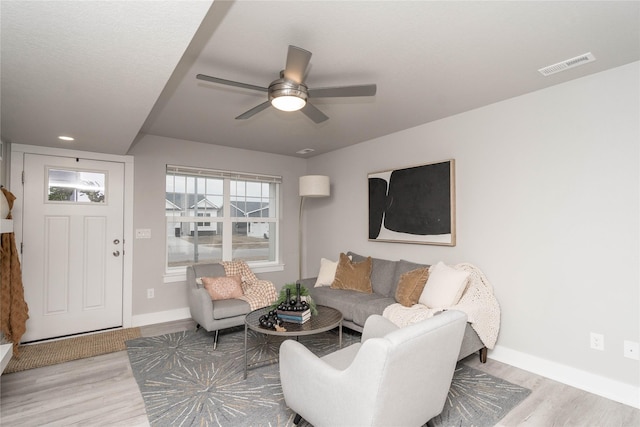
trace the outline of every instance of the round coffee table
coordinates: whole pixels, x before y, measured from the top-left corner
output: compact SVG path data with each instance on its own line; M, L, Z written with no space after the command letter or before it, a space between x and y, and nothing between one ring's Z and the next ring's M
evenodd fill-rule
M244 377L246 380L248 367L247 350L248 345L247 340L249 329L262 334L269 335L289 337L296 337L321 333L338 327L339 345L341 349L342 343L342 324L343 316L340 311L330 307L319 305L317 307L318 315L312 315L308 321L302 324L287 322L283 325L287 331L278 331L264 328L259 325L259 318L270 311L269 307L258 309L247 314L245 318L244 355L245 360ZM261 364L267 361L261 361L251 365Z

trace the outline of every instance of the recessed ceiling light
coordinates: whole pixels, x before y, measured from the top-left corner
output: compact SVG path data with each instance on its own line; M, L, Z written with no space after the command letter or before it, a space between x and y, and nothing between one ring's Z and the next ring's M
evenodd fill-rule
M306 148L301 150L300 150L295 153L300 154L307 154L312 152L315 151L314 149L310 148Z
M66 136L60 136L58 137L60 140L69 141L73 141L76 140L72 137Z

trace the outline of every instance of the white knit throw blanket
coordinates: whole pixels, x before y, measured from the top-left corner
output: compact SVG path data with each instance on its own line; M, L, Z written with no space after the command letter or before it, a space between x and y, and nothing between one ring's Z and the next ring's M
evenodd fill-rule
M500 323L500 307L493 293L493 288L481 270L469 263L461 263L452 267L458 270L466 271L470 273L468 286L458 304L445 309L459 310L466 313L468 317L468 321L486 347L490 349L494 348L498 335ZM400 327L406 326L431 317L446 308L438 309L431 309L424 305L418 304L408 307L396 303L387 307L382 315Z

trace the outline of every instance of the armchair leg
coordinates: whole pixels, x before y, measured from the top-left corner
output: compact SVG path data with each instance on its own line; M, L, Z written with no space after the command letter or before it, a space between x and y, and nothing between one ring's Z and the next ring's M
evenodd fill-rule
M479 355L481 363L486 363L487 359L487 355L488 351L487 347L483 347L483 348L479 350Z
M294 425L295 425L299 424L302 418L299 414L295 414L294 420L293 421Z
M215 332L213 345L213 349L216 350L217 346L219 331L220 330L216 330Z

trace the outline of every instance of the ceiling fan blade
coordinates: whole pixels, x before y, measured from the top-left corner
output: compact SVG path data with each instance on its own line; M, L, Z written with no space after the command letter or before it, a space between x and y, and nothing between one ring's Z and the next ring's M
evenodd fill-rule
M367 84L363 85L359 85L336 87L331 87L311 89L308 90L309 97L313 98L332 97L350 97L373 96L376 94L377 88L376 84Z
M238 82L219 78L205 75L201 74L197 74L196 78L202 80L220 84L255 90L264 92L268 92L268 88L266 88L254 85Z
M295 46L289 45L288 52L284 73L284 77L299 84L303 83L306 71L310 61L311 56L311 52L305 50Z
M317 108L311 104L307 102L305 106L300 111L316 123L322 123L330 118Z
M267 108L271 105L270 101L266 101L262 103L240 115L235 118L235 119L240 120L247 119L260 112Z

